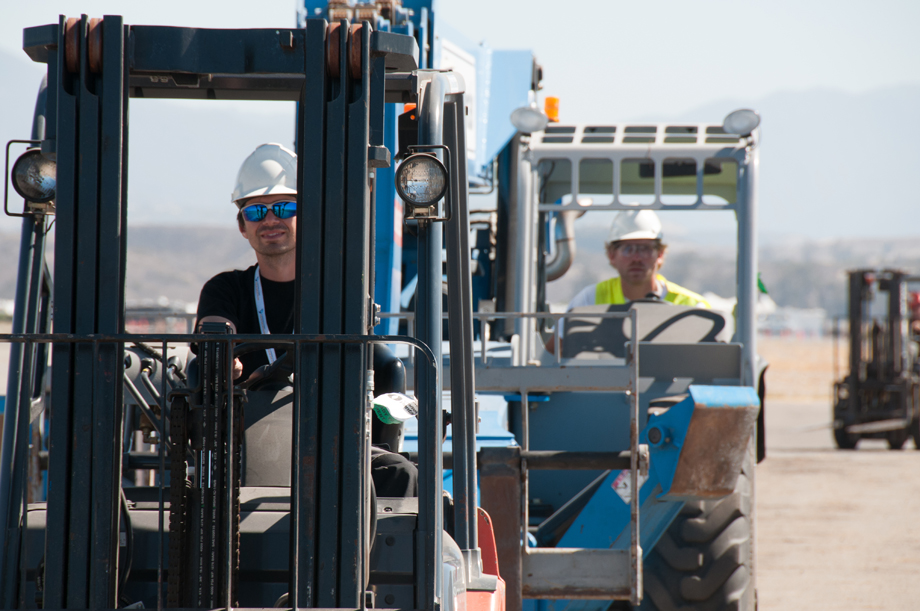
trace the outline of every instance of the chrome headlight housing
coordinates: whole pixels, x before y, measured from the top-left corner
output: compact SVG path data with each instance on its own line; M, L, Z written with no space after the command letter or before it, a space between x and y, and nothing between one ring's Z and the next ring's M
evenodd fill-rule
M42 155L40 149L32 148L23 153L14 163L11 173L12 184L17 193L28 201L36 203L46 203L54 199L56 194L56 163Z
M396 172L395 179L395 186L398 194L408 205L414 208L426 208L433 205L443 198L447 191L449 184L448 173L444 165L435 156L425 153L416 153L406 158L400 165Z

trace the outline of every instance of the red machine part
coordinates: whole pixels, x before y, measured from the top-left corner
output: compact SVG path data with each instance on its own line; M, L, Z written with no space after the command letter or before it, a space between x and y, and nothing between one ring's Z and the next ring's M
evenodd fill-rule
M498 557L493 527L491 518L485 510L478 508L478 535L481 554L483 572L498 577L498 586L494 592L482 591L473 591L467 592L467 611L505 611L505 581L499 576Z

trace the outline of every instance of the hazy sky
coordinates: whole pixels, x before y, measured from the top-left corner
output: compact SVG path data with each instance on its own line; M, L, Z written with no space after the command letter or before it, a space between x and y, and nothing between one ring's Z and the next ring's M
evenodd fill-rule
M581 122L613 117L626 120L648 115L674 115L720 99L755 100L775 92L820 87L836 88L853 93L920 80L920 3L915 0L777 0L767 1L709 0L652 0L644 1L584 0L580 2L483 0L450 0L439 3L441 18L474 41L483 41L495 48L532 48L545 69L545 92L562 97L562 121ZM0 47L20 54L21 28L56 21L56 16L122 14L129 24L183 25L201 27L272 27L293 25L297 3L293 0L262 1L160 0L153 2L118 0L4 0L0 9Z
M482 41L494 48L531 48L544 68L544 95L560 96L562 122L610 122L661 120L720 122L726 112L793 92L792 105L801 105L790 147L780 150L779 135L794 124L764 116L765 147L775 141L777 149L763 152L762 228L774 232L788 231L790 216L807 208L815 220L794 225L806 238L857 235L917 234L915 225L875 219L845 226L846 219L830 218L819 209L824 199L848 200L854 208L878 191L874 184L850 173L849 182L839 180L841 164L830 163L822 153L790 169L812 189L808 198L787 197L780 188L792 182L769 169L772 162L794 159L800 144L796 136L821 120L832 133L854 118L826 112L827 106L804 107L807 99L796 92L834 91L855 95L883 91L882 95L866 97L880 106L860 109L862 116L877 116L882 130L910 124L911 130L901 130L908 141L920 128L920 120L913 110L892 112L884 94L886 88L920 84L920 0L878 0L871 2L812 0L739 1L735 0L558 1L450 0L439 4L439 18L475 42ZM26 83L30 100L45 66L31 63L21 50L22 27L57 22L57 15L101 17L106 14L122 14L128 24L155 24L221 28L294 26L297 1L180 0L0 0L0 50L22 59L23 70L34 69L34 83ZM275 113L276 134L264 129L237 150L210 151L207 172L222 211L238 164L253 144L268 140L289 142L292 112L277 105L261 112ZM154 108L132 104L132 145L158 136L200 143L215 127L195 124L177 136L160 127ZM149 168L131 168L134 210L145 210L144 196L156 186ZM889 218L907 215L912 194L906 182L876 205L890 205ZM0 118L0 141L24 136L28 126L9 116ZM920 163L920 154L911 142L903 142L902 167L913 168ZM10 219L0 219L0 230L14 229ZM164 165L159 175L172 172ZM181 202L162 202L179 208Z

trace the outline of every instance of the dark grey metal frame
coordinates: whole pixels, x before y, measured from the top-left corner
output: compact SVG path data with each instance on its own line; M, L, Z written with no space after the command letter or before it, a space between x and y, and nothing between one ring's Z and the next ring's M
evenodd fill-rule
M9 372L2 444L3 450L0 460L0 532L3 536L0 551L0 588L7 593L17 586L14 581L7 581L8 574L4 569L7 557L13 553L22 553L26 545L18 530L11 531L14 536L6 536L6 528L13 514L26 515L28 468L14 468L13 456L27 456L29 440L29 426L32 421L32 403L42 397L42 368L37 365L46 361L46 346L24 346L18 343L11 346ZM48 225L45 215L27 210L20 214L10 214L23 217L20 244L20 256L12 331L16 333L31 333L46 332L50 325L50 312L51 278L44 256ZM47 105L47 79L42 82L37 98L30 140L18 142L39 144L45 133ZM3 597L4 608L11 607L11 600ZM5 194L4 212L9 213Z
M920 418L917 390L920 380L908 351L910 334L905 324L908 283L920 281L920 278L899 270L861 269L848 271L848 299L849 373L844 379L835 381L834 427L856 436L853 443L861 435L868 437L883 437L891 431L910 430L915 420ZM864 349L867 341L866 323L872 321L864 309L874 282L879 290L888 294L888 304L881 342L873 346L873 363L867 361ZM846 400L840 397L840 387L847 387ZM870 372L869 365L879 367ZM867 282L867 276L872 276L873 282Z
M414 70L419 52L413 39L344 23L330 29L324 20L309 20L301 30L216 30L125 25L121 17L67 20L62 15L57 23L25 30L23 47L33 60L48 64L48 101L42 151L57 158L58 173L54 289L54 335L38 335L36 277L43 264L40 249L28 248L37 222L24 220L23 251L39 255L29 263L32 283L17 290L17 313L28 312L29 319L13 327L29 334L5 336L34 356L37 345L51 341L53 357L48 519L45 561L45 608L116 608L117 598L119 499L122 445L123 342L143 339L123 334L126 233L127 110L129 97L298 100L298 216L311 222L298 222L296 337L296 374L318 383L294 394L295 424L292 483L290 600L293 607L360 608L364 605L366 490L364 409L367 371L370 363L366 342L396 340L365 337L372 325L372 217L367 176L369 168L389 162L382 145L384 99L403 100L414 96L398 83L388 95L387 70ZM2 553L0 596L5 609L22 605L16 551L22 544L24 509L20 492L27 468L22 451L29 404L18 393L8 404L7 430L17 432L15 443L4 443L0 474ZM430 494L441 485L439 460L422 469L419 549L418 608L434 609L440 594L440 496ZM432 364L416 390L431 406L439 403L436 357L429 353ZM422 430L440 431L440 409L423 410ZM440 443L429 439L428 444L440 459ZM191 341L196 336L170 336L169 341ZM440 302L431 319L440 321ZM227 341L250 339L245 336L227 336ZM35 376L22 374L23 386ZM16 363L32 362L16 354Z

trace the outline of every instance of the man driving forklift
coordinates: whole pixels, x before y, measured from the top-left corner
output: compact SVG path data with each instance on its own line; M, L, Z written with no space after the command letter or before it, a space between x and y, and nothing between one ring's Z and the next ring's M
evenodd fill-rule
M199 330L204 323L224 323L229 325L232 333L250 334L293 333L294 323L296 256L297 158L294 152L275 142L259 146L241 165L231 199L238 209L237 218L239 231L255 252L257 263L244 270L231 270L216 275L203 286L199 299L196 326ZM418 495L417 468L403 456L378 447L372 447L372 475L378 497L411 497ZM272 364L277 357L273 348L247 353L235 360L233 370L235 380L246 381L260 366Z

